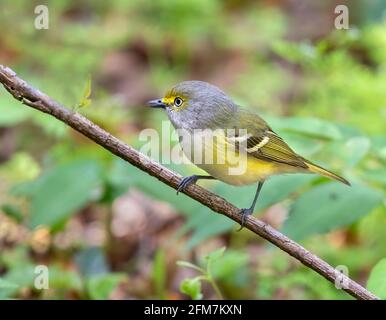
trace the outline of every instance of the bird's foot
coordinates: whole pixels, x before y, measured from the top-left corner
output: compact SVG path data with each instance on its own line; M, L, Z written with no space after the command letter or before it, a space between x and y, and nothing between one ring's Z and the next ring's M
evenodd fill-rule
M253 214L253 209L251 208L244 208L243 210L242 208L240 212L241 216L241 221L240 228L236 231L241 231L244 227L246 220L246 219L248 216Z
M177 195L187 187L192 184L195 184L197 182L198 178L196 175L191 175L193 176L189 176L182 179L178 186L177 191Z

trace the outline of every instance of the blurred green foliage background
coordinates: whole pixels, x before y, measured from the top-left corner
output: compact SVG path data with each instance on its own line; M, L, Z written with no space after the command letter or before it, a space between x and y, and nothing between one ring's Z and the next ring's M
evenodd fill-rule
M11 67L23 78L68 107L77 110L124 141L138 148L144 144L137 138L142 129L155 127L159 132L166 114L145 108L144 102L162 95L165 90L181 80L196 79L208 81L221 87L240 104L258 111L299 153L343 175L353 183L351 188L311 175L274 177L264 186L256 211L260 217L335 266L344 265L352 277L386 299L384 281L386 270L385 196L386 176L386 26L384 1L227 0L91 1L48 1L4 0L0 5L0 63ZM139 298L182 299L188 298L281 299L350 299L344 292L245 229L237 234L235 223L198 204L127 164L54 119L20 104L1 88L0 95L0 298L53 299L135 299ZM254 186L238 188L215 182L203 182L206 186L240 207L245 207L252 197ZM350 30L334 29L335 6L344 2L349 8ZM49 30L34 29L35 5L46 4L49 10ZM34 285L36 265L47 265L49 272L49 290L39 290ZM167 165L183 175L196 173L199 169L186 165ZM92 91L90 107L79 108L87 91L90 78Z

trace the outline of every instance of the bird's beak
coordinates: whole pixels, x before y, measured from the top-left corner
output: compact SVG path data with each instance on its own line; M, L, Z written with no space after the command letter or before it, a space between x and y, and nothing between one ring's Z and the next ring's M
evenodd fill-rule
M164 109L166 108L166 104L162 102L162 99L154 99L156 100L151 100L147 102L147 105L153 108L164 108Z

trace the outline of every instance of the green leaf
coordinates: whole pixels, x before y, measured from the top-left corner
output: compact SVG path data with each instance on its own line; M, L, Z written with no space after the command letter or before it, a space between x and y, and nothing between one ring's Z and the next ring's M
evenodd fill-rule
M21 197L29 199L31 199L34 194L37 186L40 181L37 179L38 180L29 181L25 181L14 185L10 190L10 194L16 197Z
M273 42L272 48L275 53L291 62L296 63L304 64L308 60L316 58L318 53L315 47L314 47L309 43L304 41L299 43L291 42L286 42L282 40L278 40Z
M348 225L359 219L372 211L382 200L382 196L379 192L361 184L354 184L351 188L339 183L331 182L318 185L302 195L298 198L291 208L289 217L284 224L283 232L291 238L297 240L302 239L310 235L324 233L334 229Z
M213 278L220 280L234 286L240 287L244 287L248 286L249 275L251 274L248 265L249 256L248 253L238 250L227 250L221 258L214 261L211 268L211 273L213 274Z
M17 292L21 289L27 287L29 288L33 286L35 277L34 270L35 266L30 263L31 262L27 262L23 264L19 264L12 269L9 270L2 278L4 286L2 288L0 285L0 299L4 299L14 297Z
M367 284L367 289L382 299L386 299L386 258L385 258L381 260L373 267L373 268L370 274Z
M52 136L58 138L66 136L66 135L68 128L65 123L59 121L53 117L47 114L40 112L36 112L31 115L31 120L45 131L48 135L48 136Z
M342 134L337 126L330 122L324 121L320 119L314 118L299 117L281 118L276 118L266 117L273 128L273 129L287 131L297 133L311 137L329 140L337 140L342 138Z
M21 210L17 207L11 204L3 204L0 208L6 215L14 220L19 223L22 221L24 216Z
M9 181L12 181L16 183L33 179L36 179L40 172L40 166L32 156L26 152L17 152L12 155L10 160L0 166L0 175L4 180L4 178Z
M185 294L189 296L194 300L201 300L203 296L202 292L201 291L201 282L199 277L194 277L196 278L188 278L183 280L180 285L180 291Z
M91 76L88 76L84 89L82 97L80 101L77 105L76 108L80 108L87 107L90 105L91 105L92 99L91 101L90 97L92 90L92 83Z
M226 249L225 245L224 247L223 247L212 252L206 255L204 258L208 263L216 260L223 256L224 253Z
M223 256L221 256L221 259L216 259L213 264L213 274L215 278L229 279L229 277L235 277L237 273L241 273L241 269L246 268L249 258L248 253L235 250L227 250Z
M1 252L0 259L0 263L5 269L10 270L16 269L20 266L22 266L28 264L30 259L29 252L30 247L22 246L23 245L15 247L13 250L4 250Z
M19 287L18 285L12 282L10 282L1 278L0 279L0 290L3 289L15 289Z
M378 169L368 170L364 172L364 177L370 180L381 184L386 187L386 168L380 168L382 169Z
M83 207L87 202L93 199L101 183L100 178L100 167L96 161L89 161L81 160L62 165L55 168L40 178L36 186L32 197L29 226L33 229L39 225L46 225L54 227L61 223L64 219L75 213L79 209Z
M369 151L371 144L369 139L365 137L353 137L344 144L340 150L340 154L343 162L352 167L356 165L359 161L363 159Z
M49 265L49 284L50 288L59 293L64 293L68 290L75 290L81 293L83 286L82 279L79 273L75 270L65 269L59 265Z
M377 135L379 136L372 136L371 138L372 152L383 160L386 160L386 136L382 135Z
M160 299L165 299L166 297L166 274L167 268L165 258L165 254L163 250L162 249L158 249L155 255L152 274L152 277L156 292L157 298Z
M198 266L194 265L194 264L187 261L177 261L176 263L178 266L185 267L195 270L200 272L205 273L205 270Z
M123 274L119 274L109 273L111 274L106 274L92 277L87 280L86 287L88 293L91 299L98 300L104 300L109 299L112 292L118 285L121 282L127 277Z
M29 118L33 110L26 108L20 102L15 100L1 87L0 100L0 126L4 127L11 126L15 125Z

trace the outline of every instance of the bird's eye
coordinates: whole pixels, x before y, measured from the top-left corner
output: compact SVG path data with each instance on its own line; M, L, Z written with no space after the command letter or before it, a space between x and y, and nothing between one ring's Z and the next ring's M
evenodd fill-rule
M174 100L174 104L176 107L180 107L183 103L183 99L179 97L176 97Z

